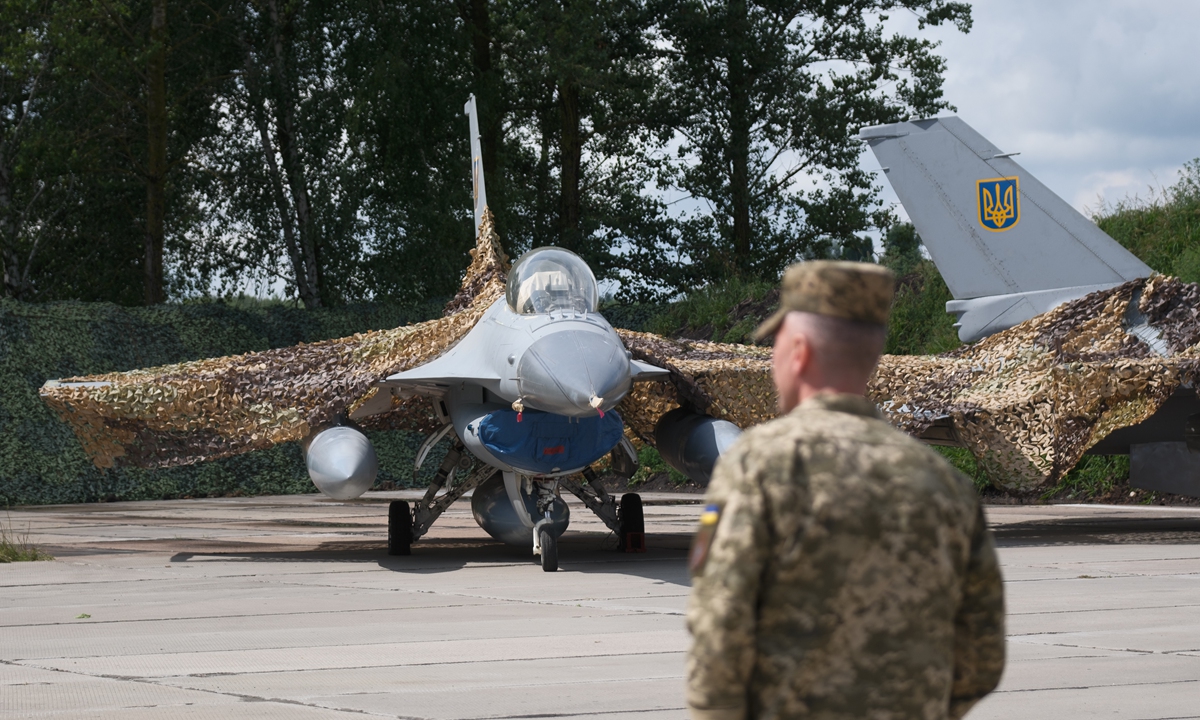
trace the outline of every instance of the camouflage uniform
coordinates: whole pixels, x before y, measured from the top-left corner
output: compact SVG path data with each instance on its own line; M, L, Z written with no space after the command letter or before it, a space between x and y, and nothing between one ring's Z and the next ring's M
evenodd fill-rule
M695 718L958 718L997 684L1004 664L1004 612L1001 579L992 540L974 486L933 451L883 422L872 402L858 395L821 394L809 399L786 416L749 430L718 464L707 497L721 511L705 564L695 579L687 616L694 643L688 658L688 703Z

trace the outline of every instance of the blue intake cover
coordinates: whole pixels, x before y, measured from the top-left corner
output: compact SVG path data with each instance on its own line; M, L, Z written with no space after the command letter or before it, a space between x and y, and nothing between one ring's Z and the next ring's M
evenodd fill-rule
M572 418L539 411L527 410L520 414L520 423L517 412L506 409L494 411L479 421L478 437L485 447L498 459L515 468L534 474L548 474L580 468L589 465L611 450L619 441L623 432L623 421L616 411L609 411L603 416Z

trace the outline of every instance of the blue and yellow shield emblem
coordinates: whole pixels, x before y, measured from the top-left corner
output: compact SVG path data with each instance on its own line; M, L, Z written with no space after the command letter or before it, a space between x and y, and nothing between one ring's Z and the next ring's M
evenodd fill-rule
M990 231L1004 231L1016 225L1020 217L1019 199L1020 195L1018 177L985 179L977 181L977 197L980 226Z

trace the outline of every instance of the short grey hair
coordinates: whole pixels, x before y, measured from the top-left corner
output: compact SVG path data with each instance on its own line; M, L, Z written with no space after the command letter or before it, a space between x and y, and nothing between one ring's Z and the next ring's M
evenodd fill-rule
M814 348L814 360L825 374L835 376L866 380L874 370L886 344L887 330L885 326L805 312L796 311L788 314L797 321L797 327L806 337Z

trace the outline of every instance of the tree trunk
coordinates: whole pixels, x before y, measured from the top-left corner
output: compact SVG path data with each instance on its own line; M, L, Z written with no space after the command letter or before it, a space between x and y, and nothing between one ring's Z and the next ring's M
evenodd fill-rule
M3 266L3 288L5 296L20 299L22 287L20 280L21 272L19 260L16 254L16 229L12 219L11 185L9 164L4 143L0 141L0 262Z
M565 81L559 84L559 107L561 124L560 137L560 174L561 184L560 239L561 246L575 251L579 251L581 228L580 193L581 173L582 137L580 126L579 87L577 83Z
M287 71L284 35L288 29L281 22L277 0L269 0L268 5L273 27L272 37L274 54L272 68L276 83L276 139L291 193L299 232L300 248L304 263L304 281L310 290L310 299L301 298L308 309L323 306L316 232L312 220L302 159L295 141L293 90ZM297 287L301 287L301 279L297 276Z
M147 121L148 159L146 171L146 183L147 197L144 238L144 263L143 268L144 302L148 305L162 303L165 299L163 276L163 251L165 228L165 191L167 167L167 121L165 75L167 33L166 0L153 0L150 29L151 48L148 63Z
M728 76L730 131L728 142L728 156L732 210L734 262L737 273L744 276L750 273L752 262L749 165L750 159L750 79L745 57L747 10L745 0L732 0L729 4L728 46L729 50Z
M275 154L275 150L270 140L269 127L262 97L256 97L252 92L250 100L254 120L269 176L273 199L279 214L286 249L296 282L297 292L306 308L320 307L320 299L315 290L308 282L308 275L304 258L297 241L292 210L285 196L282 177Z

